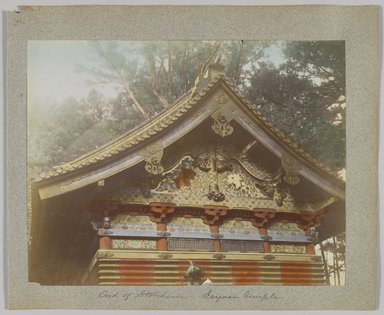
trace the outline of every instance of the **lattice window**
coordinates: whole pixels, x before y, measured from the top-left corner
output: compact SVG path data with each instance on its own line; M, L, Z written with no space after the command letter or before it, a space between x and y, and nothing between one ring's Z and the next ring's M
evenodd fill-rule
M168 250L179 251L197 251L208 252L213 251L213 240L205 239L197 239L175 238L170 238L172 239L168 239Z
M233 240L221 240L221 250L224 252L264 252L263 243L264 242L258 241L253 241Z

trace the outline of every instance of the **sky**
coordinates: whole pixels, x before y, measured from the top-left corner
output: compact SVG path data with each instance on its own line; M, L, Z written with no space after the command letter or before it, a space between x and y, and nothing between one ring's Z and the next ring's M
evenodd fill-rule
M77 70L77 65L87 65L92 66L89 56L92 52L86 41L30 41L28 47L28 96L29 104L36 106L48 105L60 102L69 97L80 98L85 97L91 89L87 82L87 76ZM110 89L106 89L105 93L110 94L114 93Z
M97 67L97 61L93 58L89 58L93 53L93 48L89 45L89 41L29 41L28 46L28 105L33 107L50 106L54 104L60 103L68 97L73 97L77 99L86 97L93 87L87 83L88 76L85 72L78 71L78 65L93 67ZM284 58L277 46L272 46L265 51L268 55L268 59L277 65L284 62ZM96 88L107 97L114 97L116 94L116 87L112 85L100 85ZM123 42L118 42L120 47L130 47L136 42Z

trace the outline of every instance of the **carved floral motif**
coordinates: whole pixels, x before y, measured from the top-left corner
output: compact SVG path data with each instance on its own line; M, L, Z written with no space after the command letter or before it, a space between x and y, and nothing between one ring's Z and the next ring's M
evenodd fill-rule
M300 167L300 165L298 161L291 156L287 154L283 154L281 158L282 165L285 171L285 174L283 178L285 182L286 182L291 185L297 185L300 181L299 173Z
M226 104L228 101L228 97L225 93L221 91L221 92L215 95L215 100L218 104L223 105L221 104Z
M137 202L144 204L152 202L171 203L179 205L203 206L207 204L215 203L233 208L274 208L278 207L279 211L296 211L297 207L290 186L282 180L284 172L282 167L273 171L265 169L262 164L258 162L257 156L247 157L246 152L236 150L232 147L226 147L219 145L207 145L203 147L197 146L187 147L184 157L181 150L172 158L173 167L155 176L143 172L143 176L136 180L130 178L114 190L107 185L102 192L105 196L105 199L114 200L127 204ZM160 146L154 146L144 150L148 156L152 154L158 154Z
M230 118L228 114L221 111L218 111L211 115L212 119L213 117L214 122L212 126L212 130L217 134L223 137L230 135L233 131L233 127L229 124L232 118Z
M145 170L150 173L156 175L161 173L165 170L161 164L161 159L163 155L163 150L157 143L146 148L142 153L145 162L146 162L145 166Z

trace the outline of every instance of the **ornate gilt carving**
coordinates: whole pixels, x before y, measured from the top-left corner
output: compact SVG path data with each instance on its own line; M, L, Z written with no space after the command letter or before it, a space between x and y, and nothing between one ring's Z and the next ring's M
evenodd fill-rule
M233 131L233 128L229 123L232 119L229 114L223 111L218 111L211 115L212 119L213 117L214 123L212 126L212 130L217 134L223 137L230 135Z
M221 104L226 104L228 101L228 97L222 90L221 92L215 95L215 100L218 104L223 105Z
M163 179L159 182L157 186L154 190L156 192L162 192L171 193L176 192L178 188L176 184L180 184L180 176L183 176L182 172L186 170L190 170L195 162L191 156L187 155L179 160L173 168L163 173ZM178 186L184 186L190 180L183 177L183 185Z
M300 167L300 163L299 165L298 161L288 154L283 154L281 158L283 169L284 167L285 173L285 174L283 178L285 182L286 182L291 185L297 185L300 181L299 173Z
M157 144L153 144L155 145L148 146L142 153L143 158L144 156L144 161L146 162L145 166L145 170L150 173L156 175L161 173L165 170L161 164L161 160L163 155L163 149Z
M219 147L215 149L213 148L208 148L197 155L195 159L194 166L196 166L202 170L207 172L211 170L218 172L223 172L232 168L232 165L230 159L224 151L224 147Z
M286 197L286 191L283 189L282 189L280 185L275 185L274 188L273 198L276 203L278 206L282 206L283 202Z
M207 195L207 198L216 202L220 202L225 200L225 194L219 191L217 185L215 185L215 190L211 190Z

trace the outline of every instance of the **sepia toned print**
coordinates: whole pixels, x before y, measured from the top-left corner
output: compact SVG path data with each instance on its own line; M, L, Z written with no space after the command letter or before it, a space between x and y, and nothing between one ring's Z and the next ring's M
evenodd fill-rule
M237 41L129 42L117 41L30 41L28 53L28 149L29 194L29 281L47 285L123 285L127 286L194 285L343 285L345 268L345 132L346 114L345 75L345 50L343 41L281 41L277 42Z

